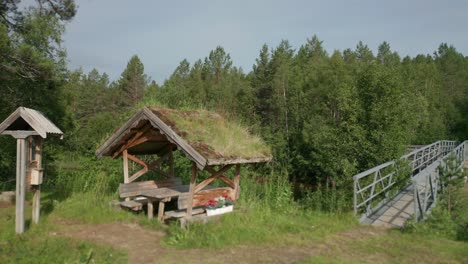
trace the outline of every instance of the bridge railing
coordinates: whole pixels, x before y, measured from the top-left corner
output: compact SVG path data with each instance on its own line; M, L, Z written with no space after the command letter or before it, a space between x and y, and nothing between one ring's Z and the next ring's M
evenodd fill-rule
M468 159L468 141L465 141L460 144L447 153L440 159L434 162L412 178L414 197L414 204L415 220L420 221L437 203L437 196L440 184L440 168L448 169L448 162L453 162L456 167L456 170L460 170L464 166L464 162ZM450 160L451 155L455 156L453 160Z
M353 176L354 184L354 214L357 216L362 210L365 216L369 216L389 200L390 193L401 179L403 173L406 166L400 164L408 161L411 176L415 175L428 166L451 151L456 145L456 141L438 141L434 143L413 151L401 157L398 162L392 161L387 162Z

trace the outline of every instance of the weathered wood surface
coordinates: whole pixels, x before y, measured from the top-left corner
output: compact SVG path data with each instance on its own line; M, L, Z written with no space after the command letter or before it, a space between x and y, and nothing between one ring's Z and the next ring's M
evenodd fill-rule
M16 211L15 224L16 228L15 229L17 234L23 233L25 228L25 204L26 182L26 170L27 154L26 156L27 148L27 141L24 139L17 139L17 156L16 179Z
M214 199L218 197L225 196L233 197L235 193L233 188L228 187L224 187L222 188L215 188L207 190L204 190L194 194L193 197L193 207L195 207L204 206L210 199ZM190 205L190 193L184 193L179 195L178 202L178 209L184 209L189 207Z
M127 208L134 211L139 211L143 209L143 206L149 201L146 199L142 200L132 200L120 202L119 203L120 206Z
M164 219L174 218L178 218L185 217L187 213L187 211L186 209L182 209L180 210L174 210L165 212L165 216ZM192 215L194 215L201 214L205 212L205 208L203 207L196 207L192 209Z
M211 176L202 182L198 184L195 188L195 193L198 192L204 188L216 179L217 179L222 176L227 171L233 166L231 165L226 165L218 171L216 171L213 169L209 167L205 167L207 168L205 169L213 175Z
M271 161L271 157L243 158L237 158L231 159L227 158L213 159L208 159L197 151L184 139L173 130L169 125L165 123L150 109L146 107L132 117L121 127L96 151L96 155L100 158L105 155L115 157L119 156L124 150L149 141L166 141L184 152L188 158L196 163L198 169L202 170L207 166L232 164L253 163L267 162ZM131 130L136 128L141 130L139 131ZM159 137L159 135L164 136L164 139ZM150 126L143 122L149 122ZM156 134L150 131L157 132Z
M40 213L40 202L41 186L39 185L35 185L34 187L33 185L33 190L32 213L32 219L33 223L37 224L39 223ZM42 170L42 138L38 137L34 137L35 143L35 159L37 168ZM31 154L30 153L32 159L32 152Z
M195 162L192 162L192 175L190 183L189 191L187 197L188 197L185 208L187 208L186 218L190 218L192 215L193 204L194 192L195 194L196 181L198 173L197 166ZM179 201L181 199L180 195L179 197ZM179 209L182 209L180 206Z
M123 167L124 179L124 183L129 183L129 173L128 154L127 150L124 150L123 155Z
M165 190L168 188L176 188L176 190L179 190L183 180L179 177L174 177L176 178L171 178L157 181L151 180L152 181L135 182L124 184L120 184L119 191L120 197L122 198L134 196L151 194L153 190L156 193L163 193L168 191L172 189ZM165 198L164 196L160 198ZM154 197L157 198L159 197Z
M255 158L247 159L243 158L231 159L223 159L225 158L217 159L208 159L207 161L207 165L210 166L220 165L233 164L242 164L257 163L270 162L272 159L272 157L262 157L260 158Z
M178 135L155 114L149 109L145 107L131 118L110 137L96 152L96 154L99 158L105 155L110 155L112 156L117 153L117 157L121 148L116 152L111 152L114 145L127 135L132 132L131 129L138 126L139 122L145 120L149 121L154 129L158 129L160 134L165 135L166 139L169 143L175 144L181 150L186 153L189 158L197 163L198 168L203 169L206 164L206 159L196 151L183 139ZM119 147L128 149L129 145Z
M234 190L235 194L233 195L233 199L235 199L235 200L239 199L240 193L240 184L239 186L240 180L240 164L237 164L234 178Z
M158 159L150 164L146 163L145 161L141 160L134 156L129 154L127 154L128 158L129 159L145 167L134 174L129 178L129 182L132 182L146 173L150 170L151 170L161 165L162 162L169 158L171 150L167 150L169 151L167 152Z
M0 134L18 136L25 137L33 135L39 135L43 138L47 138L47 134L52 134L63 135L63 132L58 128L47 118L40 112L35 110L23 107L19 107L0 124ZM8 129L20 118L22 119L30 126L31 130L28 128L24 128L28 130L14 129Z
M172 198L176 198L183 194L189 193L190 185L177 185L179 186L175 186L165 187L149 190L142 191L139 195L143 196L157 199ZM209 185L204 188L204 190L207 190L217 188Z

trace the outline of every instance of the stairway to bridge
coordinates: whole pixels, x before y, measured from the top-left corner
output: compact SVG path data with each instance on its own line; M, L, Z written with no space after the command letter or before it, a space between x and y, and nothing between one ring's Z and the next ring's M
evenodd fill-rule
M354 176L354 211L356 216L360 216L360 223L365 224L399 228L404 226L407 220L413 217L419 222L437 203L437 197L440 186L439 170L441 166L447 168L447 162L456 162L457 169L468 166L468 141L460 143L453 141L438 141L430 145L414 150L397 161L391 161L377 166ZM454 155L456 159L449 161L449 155Z

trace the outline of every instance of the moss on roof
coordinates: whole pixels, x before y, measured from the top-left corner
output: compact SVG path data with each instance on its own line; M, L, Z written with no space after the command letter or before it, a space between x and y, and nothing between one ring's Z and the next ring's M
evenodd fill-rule
M227 120L218 114L204 110L194 110L188 111L147 107L155 114L198 152L206 158L211 159L232 159L241 158L245 159L262 158L267 158L271 157L271 150L263 141L260 137L251 134L248 130L237 123L230 120Z

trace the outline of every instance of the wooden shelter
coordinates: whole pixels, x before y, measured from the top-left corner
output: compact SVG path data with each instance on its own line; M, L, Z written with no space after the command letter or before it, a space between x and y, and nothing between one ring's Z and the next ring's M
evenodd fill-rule
M246 129L227 121L219 115L205 110L191 111L182 111L167 109L145 107L134 115L121 127L114 132L96 152L97 157L109 156L113 158L123 157L123 183L120 187L121 198L128 197L143 196L148 199L148 216L152 217L152 202L159 201L158 216L160 220L173 216L190 218L194 212L204 212L201 208L192 209L203 206L207 200L223 195L228 195L235 198L239 196L240 164L267 162L271 160L270 150L261 139L250 134ZM181 180L174 175L174 164L173 153L176 149L182 151L192 164L192 173L189 185L182 185ZM154 171L167 178L162 181L154 181L136 182L136 180L149 171ZM172 200L177 200L179 210L175 212L164 212L164 203ZM207 171L211 176L197 184L197 176L199 170ZM208 185L215 180L222 180L228 187L223 188L214 188ZM130 175L129 166L130 160L143 168ZM154 155L158 158L151 162L146 161L138 155ZM225 175L230 168L235 168L235 176L231 179ZM127 199L126 203L136 208L138 204ZM167 170L163 171L162 163L167 162Z
M34 194L32 208L32 219L34 223L39 223L40 207L40 186L42 183L43 174L42 161L42 140L46 138L48 134L63 136L63 132L58 128L40 112L36 110L20 107L0 124L0 134L5 135L10 135L17 139L17 157L16 180L16 232L20 234L24 232L25 219L24 218L25 198L26 186L29 185Z

